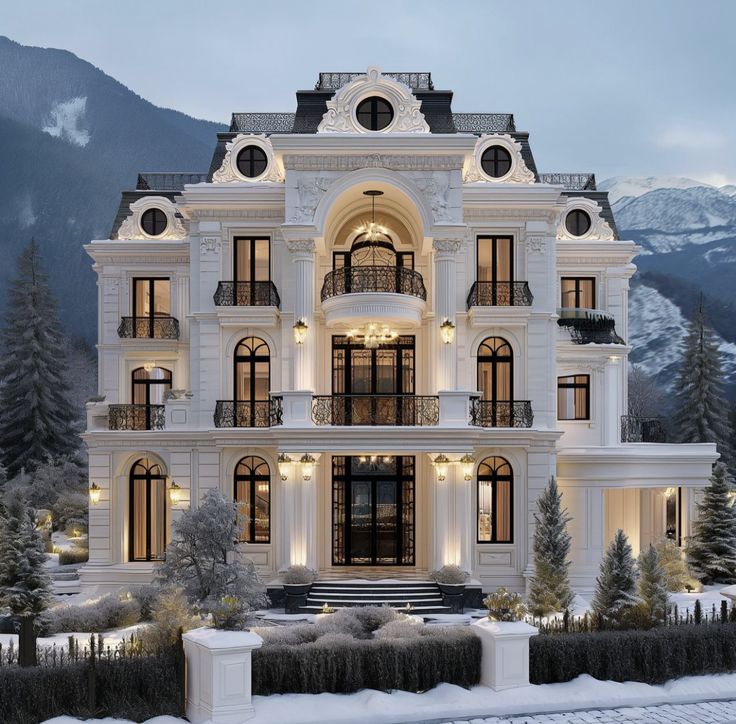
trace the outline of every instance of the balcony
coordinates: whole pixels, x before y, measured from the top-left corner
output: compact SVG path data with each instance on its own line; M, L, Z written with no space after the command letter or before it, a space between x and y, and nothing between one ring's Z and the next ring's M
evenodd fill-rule
M563 308L558 310L559 318L557 322L560 327L568 329L572 341L577 344L625 344L624 340L616 333L614 317L609 313L598 310L579 308Z
M219 307L225 306L248 307L271 307L280 308L280 298L273 281L220 281L213 297L215 305Z
M667 436L663 418L661 417L643 417L637 416L625 415L621 417L621 443L663 443L667 442Z
M267 400L244 401L218 400L214 414L214 425L218 428L267 428L282 425L283 414L282 397L275 396Z
M312 408L312 418L315 425L352 426L436 426L439 421L439 398L435 396L395 395L321 395L313 397Z
M495 306L508 307L512 306L530 307L533 301L533 296L526 281L501 282L485 281L475 281L472 286L467 298L467 309L477 306Z
M165 426L165 405L125 404L110 404L108 410L108 420L109 430L126 430L130 431L153 430L163 430Z
M172 317L155 316L153 317L122 317L117 331L119 338L123 339L140 338L174 340L178 340L180 335L179 321Z
M533 423L534 417L530 401L487 401L476 397L471 399L471 425L486 428L530 428Z

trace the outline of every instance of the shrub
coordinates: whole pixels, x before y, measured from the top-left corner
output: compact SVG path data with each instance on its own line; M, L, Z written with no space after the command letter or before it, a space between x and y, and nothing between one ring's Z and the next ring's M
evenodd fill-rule
M165 594L168 589L162 587L154 584L145 584L147 585L134 586L127 591L127 594L139 602L141 609L141 621L152 621L154 608L159 597Z
M375 631L373 635L377 639L410 639L417 638L423 635L424 625L415 619L408 617L402 619L389 622Z
M311 583L317 578L317 572L304 565L292 565L279 574L282 582L286 584L306 584Z
M74 548L63 550L59 553L59 565L63 565L80 564L88 561L89 553L88 549L84 548Z
M670 592L680 592L685 590L685 586L688 581L688 570L681 549L677 547L672 540L665 538L656 543L655 548L658 554L661 565L664 571L667 587Z
M487 595L483 600L483 604L488 610L488 618L497 621L505 622L518 621L523 619L527 612L522 597L517 593L511 592L502 586L494 592Z
M534 684L566 682L586 673L599 680L644 682L650 684L660 684L672 679L684 676L729 672L736 670L736 626L713 624L707 625L686 625L658 628L646 631L618 631L534 636L530 642L530 682Z
M201 625L201 620L194 615L185 593L181 588L169 587L162 589L158 589L157 595L146 604L150 607L150 620L154 623L142 632L144 647L150 650L158 650L172 645L177 641L180 630L186 631ZM150 591L144 590L142 597L149 595ZM143 609L143 603L138 599L139 604Z
M49 634L64 632L80 632L97 633L106 631L110 629L126 627L139 623L141 619L140 606L139 602L134 599L122 599L116 595L108 594L98 599L79 605L61 605L47 611L43 614L41 627L43 631Z
M449 585L454 584L463 584L469 579L469 574L457 565L444 565L438 570L431 572L430 578L436 582Z

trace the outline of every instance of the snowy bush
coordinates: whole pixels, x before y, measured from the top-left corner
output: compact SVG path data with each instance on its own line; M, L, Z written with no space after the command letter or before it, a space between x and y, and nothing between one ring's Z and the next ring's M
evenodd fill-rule
M249 618L250 610L247 605L238 599L232 596L226 596L219 602L211 605L209 609L211 619L212 627L221 630L243 630Z
M289 626L253 627L251 631L258 634L263 640L264 647L271 646L297 646L315 641L323 628L315 625L304 624Z
M378 629L373 634L375 639L409 639L421 637L425 628L424 624L408 616L401 619L389 622Z
M60 551L59 556L59 565L63 565L80 564L88 561L89 552L87 548L80 548L77 547Z
M527 612L522 597L517 593L511 592L502 586L494 592L487 595L483 600L483 604L488 610L488 618L492 620L503 622L519 621L523 619Z
M685 586L689 578L687 567L680 548L671 540L666 538L657 542L655 546L661 566L662 566L668 591L673 592L681 592L685 590Z
M147 616L152 621L152 625L143 630L142 637L145 649L156 651L164 647L172 645L177 641L180 630L185 631L201 626L201 619L194 615L183 589L174 587L170 587L158 590L155 595L145 586L140 591L131 595L138 596L137 601L141 608L141 617Z
M286 584L305 584L312 583L317 578L317 572L304 565L292 565L279 574L282 582Z
M49 610L44 613L41 624L44 631L49 634L64 632L75 632L98 633L112 629L130 626L140 622L141 618L141 612L140 603L134 599L122 599L114 594L107 594L100 598L78 605L60 605Z
M650 545L647 549L642 551L638 557L639 589L639 595L641 602L635 614L641 627L645 628L661 624L665 621L668 610L668 596L667 585L664 571L660 563L656 549Z
M439 570L431 572L430 578L436 582L449 585L456 584L464 584L469 578L469 574L457 565L451 564L442 566Z

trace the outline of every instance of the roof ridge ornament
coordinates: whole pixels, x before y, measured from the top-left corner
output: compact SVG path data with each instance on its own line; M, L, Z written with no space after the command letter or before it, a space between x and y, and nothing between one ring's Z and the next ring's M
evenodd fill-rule
M359 76L337 90L331 99L326 102L327 110L318 126L317 133L354 133L369 134L398 132L403 133L430 133L430 129L421 110L421 102L414 95L408 86L382 74L378 66L369 66L365 75ZM382 131L371 131L357 121L356 108L360 102L374 96L381 98L391 105L393 112L393 119Z

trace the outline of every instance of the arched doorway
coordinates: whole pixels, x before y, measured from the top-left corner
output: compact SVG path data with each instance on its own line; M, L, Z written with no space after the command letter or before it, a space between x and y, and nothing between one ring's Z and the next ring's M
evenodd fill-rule
M510 464L505 458L497 456L486 457L479 465L477 476L477 543L513 543L513 472Z
M237 344L234 357L235 427L268 427L270 423L270 350L268 345L263 339L256 337L246 337Z
M159 561L164 559L167 540L166 485L166 477L160 465L148 458L141 458L133 464L130 474L129 499L130 507L129 536L129 561Z
M241 532L240 541L250 543L270 543L270 509L271 503L270 470L268 463L262 458L255 456L246 456L239 461L236 467L234 479L234 498L243 514L244 520L244 528Z
M487 337L479 346L477 360L477 383L484 403L483 408L484 424L493 427L510 425L513 412L513 353L510 345L503 337Z

